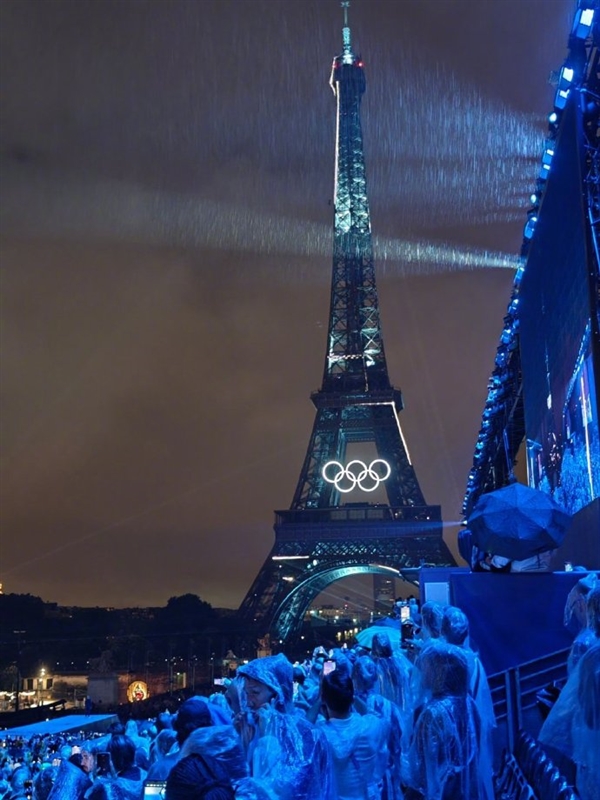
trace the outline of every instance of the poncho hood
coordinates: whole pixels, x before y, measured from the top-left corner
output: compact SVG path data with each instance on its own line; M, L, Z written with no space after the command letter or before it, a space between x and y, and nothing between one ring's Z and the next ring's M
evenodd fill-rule
M257 681L267 686L275 693L276 701L276 707L281 711L289 710L293 702L293 665L282 653L274 656L268 656L264 658L256 659L238 668L237 674Z

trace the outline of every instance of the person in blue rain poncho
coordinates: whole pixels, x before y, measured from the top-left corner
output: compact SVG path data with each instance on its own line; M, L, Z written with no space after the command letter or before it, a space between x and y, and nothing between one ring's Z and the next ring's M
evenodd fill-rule
M324 737L304 716L295 712L293 704L293 666L283 654L252 660L237 670L237 678L229 693L235 715L234 721L246 753L251 776L237 783L236 798L241 800L332 800L332 778L330 753Z
M407 657L401 652L392 648L390 637L385 631L373 635L371 655L377 667L379 692L399 708L403 718L409 713L411 696L411 675L413 666Z
M48 796L48 800L82 800L92 785L90 778L77 766L66 759L60 761L53 784Z
M389 723L384 717L368 712L360 715L354 708L354 688L352 679L345 669L338 668L328 674L324 674L321 683L322 716L317 719L317 727L322 730L332 750L336 800L381 800L389 758L388 742L390 737Z
M231 723L214 724L214 706L201 697L193 697L183 703L177 714L174 724L180 749L175 763L168 775L166 787L166 800L233 800L235 784L249 773L238 735Z
M442 638L450 644L460 647L467 658L469 673L469 692L475 701L481 721L481 730L480 753L482 772L485 777L486 795L489 800L494 800L495 795L492 781L494 744L493 738L496 721L491 692L484 667L477 653L470 647L469 636L469 619L461 609L452 605L447 605L444 610L441 631Z
M420 654L417 663L422 677L425 701L416 713L408 751L403 761L403 774L407 800L416 798L428 800L486 800L487 767L481 760L480 746L481 736L481 723L475 702L469 692L469 671L467 657L460 647L438 640L427 645Z
M584 625L573 641L568 658L567 667L569 675L573 671L583 654L592 646L600 641L600 583L596 583L589 593L585 594L584 615Z
M555 759L555 753L569 760L575 766L577 791L581 800L596 800L600 783L600 640L584 652L570 674L564 687L541 728L538 738Z
M385 793L386 800L402 800L403 794L401 788L402 736L402 715L398 706L380 693L378 687L378 671L374 660L368 654L357 657L352 670L352 679L354 686L354 709L361 714L370 713L382 718L385 722L388 731L387 746L389 757L387 768L384 775Z

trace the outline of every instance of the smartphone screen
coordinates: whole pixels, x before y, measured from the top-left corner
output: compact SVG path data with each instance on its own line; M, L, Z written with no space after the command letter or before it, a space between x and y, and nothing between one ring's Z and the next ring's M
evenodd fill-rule
M402 622L407 621L411 618L410 609L408 606L402 606L400 609L400 617Z
M327 660L324 662L323 669L323 674L326 675L330 673L336 669L336 662L333 660Z
M151 798L166 798L166 781L156 781L150 780L145 782L144 787L144 792L143 796L144 800Z
M110 754L107 752L99 752L96 757L97 769L97 774L102 776L103 775L110 775L111 771L110 766Z

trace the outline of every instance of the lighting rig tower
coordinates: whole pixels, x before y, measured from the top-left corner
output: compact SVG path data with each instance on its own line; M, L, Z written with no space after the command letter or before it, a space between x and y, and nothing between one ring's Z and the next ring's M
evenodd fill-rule
M414 578L422 564L442 566L455 563L442 538L441 508L426 504L406 447L397 415L403 407L401 393L390 384L385 357L376 285L359 103L366 88L362 59L353 52L348 16L349 0L344 0L343 52L334 58L330 81L337 105L333 264L327 348L321 389L310 396L317 410L311 437L290 510L276 512L275 544L239 610L245 620L261 625L282 641L297 633L310 603L330 582L357 573L385 573ZM358 458L347 459L348 445L355 448L366 443L373 444L378 456L368 463ZM387 503L369 504L370 493L378 488L387 495Z

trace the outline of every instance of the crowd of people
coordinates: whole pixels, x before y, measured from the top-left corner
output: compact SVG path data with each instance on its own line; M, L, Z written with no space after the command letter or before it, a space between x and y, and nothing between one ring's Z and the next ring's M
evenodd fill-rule
M450 800L492 800L492 732L495 722L485 669L468 644L468 618L459 608L428 602L420 610L419 629L409 651L393 647L385 627L375 634L370 645L330 650L318 647L309 661L294 664L283 654L264 657L242 665L221 692L207 697L195 696L184 701L175 713L163 712L150 720L119 723L103 736L57 737L36 736L26 742L6 740L0 766L0 799L5 800L137 800L147 797L259 800Z
M0 799L5 800L140 800L144 798L233 800L493 800L493 750L494 712L485 669L469 644L469 621L462 610L454 606L428 602L419 611L419 629L410 649L394 648L384 625L367 646L314 651L310 660L294 664L282 653L261 658L238 667L237 672L218 695L189 697L175 711L163 711L151 719L115 723L109 732L75 737L37 735L26 741L5 736L0 763ZM567 737L571 756L579 765L578 780L584 800L598 787L599 719L600 587L587 597L591 630L577 640L577 659L558 705L549 716L552 735L546 738L559 748Z

